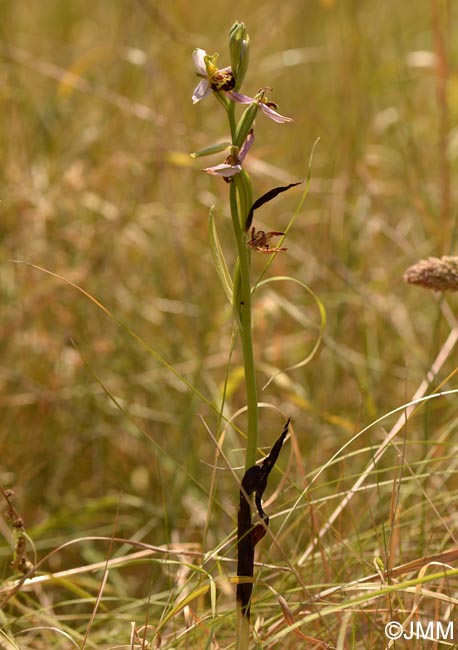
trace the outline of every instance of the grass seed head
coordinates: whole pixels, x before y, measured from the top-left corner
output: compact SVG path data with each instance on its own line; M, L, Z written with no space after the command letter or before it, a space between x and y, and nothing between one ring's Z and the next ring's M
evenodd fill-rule
M404 275L404 281L410 284L414 284L438 291L458 291L458 256L444 256L440 258L431 257L419 261L407 269Z

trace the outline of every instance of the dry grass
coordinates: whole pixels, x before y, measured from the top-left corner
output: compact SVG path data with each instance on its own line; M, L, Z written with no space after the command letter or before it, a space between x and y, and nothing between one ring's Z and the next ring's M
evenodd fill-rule
M1 598L11 594L1 617L0 648L146 648L146 640L163 648L229 648L234 639L234 538L238 489L204 424L216 435L232 468L243 465L244 393L238 347L230 360L231 314L213 269L208 242L208 208L215 203L219 235L226 251L232 246L225 184L198 172L202 161L192 161L187 154L226 136L220 114L210 101L192 107L190 97L194 83L191 52L197 46L219 51L224 64L228 29L235 19L245 20L252 38L252 55L246 91L270 85L281 112L296 119L291 126L259 120L250 169L258 196L274 185L305 177L312 144L321 137L314 159L310 196L270 274L292 276L311 287L326 307L327 325L319 355L307 367L278 376L261 395L261 445L267 450L283 426L283 413L293 416L294 434L271 483L272 536L260 543L253 613L260 648L314 647L292 629L343 650L385 647L384 625L389 619L455 620L456 567L457 417L455 386L457 325L455 295L439 296L401 282L405 269L421 258L454 254L456 233L456 190L451 182L457 163L455 124L457 46L446 27L456 9L438 3L274 2L193 3L111 2L1 3L0 88L1 246L0 482L14 491L13 505L26 524L29 560L40 561L39 572L11 596L12 522L0 519ZM256 292L254 310L259 385L310 353L321 322L314 300L297 284L275 283ZM283 231L300 196L294 190L257 213L257 228ZM227 375L225 415L238 426L223 428L211 405L220 406ZM438 647L431 641L409 641L409 650ZM253 256L254 275L262 272L266 255ZM409 406L413 397L435 396ZM45 268L65 281L29 265Z

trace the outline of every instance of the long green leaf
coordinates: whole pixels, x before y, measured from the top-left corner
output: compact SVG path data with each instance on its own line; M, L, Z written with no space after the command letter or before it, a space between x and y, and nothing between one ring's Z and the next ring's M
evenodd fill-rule
M231 305L233 301L233 292L232 281L224 256L217 232L214 214L214 208L212 207L209 214L209 239L211 251L217 274L221 284Z

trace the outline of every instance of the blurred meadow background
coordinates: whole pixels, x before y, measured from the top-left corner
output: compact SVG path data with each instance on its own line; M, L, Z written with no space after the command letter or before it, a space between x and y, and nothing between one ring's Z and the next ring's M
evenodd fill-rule
M221 3L154 0L10 2L0 0L0 185L0 351L0 481L25 525L29 561L45 559L35 575L14 594L15 529L4 500L0 520L1 648L33 650L56 648L232 648L235 639L234 584L238 484L226 461L241 478L244 455L244 387L239 345L231 355L232 313L215 274L208 242L208 211L215 204L218 232L231 269L235 259L225 183L199 171L223 158L192 160L189 153L229 137L224 115L212 97L194 107L190 99L196 82L191 55L196 46L220 54L220 66L229 65L228 32L234 20L245 21L251 37L250 67L242 91L252 96L261 87L272 86L270 97L294 123L279 125L258 116L255 143L246 162L258 197L272 187L305 178L315 139L310 193L287 238L288 252L277 256L267 275L293 276L310 287L325 306L327 321L319 352L306 367L277 375L260 394L260 458L279 434L288 415L293 417L293 433L270 480L266 506L273 531L259 544L252 611L258 648L385 648L384 624L416 614L443 621L455 621L456 576L443 577L444 565L453 567L457 542L458 401L453 393L423 402L414 411L402 409L413 397L456 388L457 299L404 284L403 271L420 258L456 252L456 175L458 163L458 72L457 7L446 1L301 0ZM254 333L259 386L308 355L319 337L320 316L314 299L298 284L277 281L258 290L254 298ZM258 210L254 223L263 230L284 230L301 197L298 187ZM253 279L261 273L269 257L252 254ZM405 648L437 648L433 641L409 641ZM225 393L224 415L237 425L226 428L218 413Z

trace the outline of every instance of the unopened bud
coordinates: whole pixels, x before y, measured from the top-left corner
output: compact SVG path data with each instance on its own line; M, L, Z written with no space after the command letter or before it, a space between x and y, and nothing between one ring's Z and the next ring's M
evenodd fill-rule
M229 45L231 58L231 67L234 74L236 83L235 90L240 88L245 76L247 70L249 59L249 44L250 38L248 34L244 23L235 22L230 31Z

